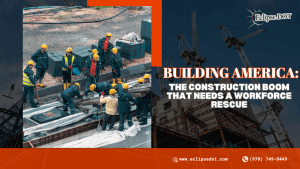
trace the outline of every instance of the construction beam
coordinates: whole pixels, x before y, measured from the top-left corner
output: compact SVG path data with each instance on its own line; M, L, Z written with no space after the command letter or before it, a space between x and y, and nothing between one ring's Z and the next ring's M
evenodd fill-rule
M198 143L198 140L191 137L187 135L179 133L180 132L173 131L171 130L158 125L156 125L157 130L165 133L169 134L185 139L193 142Z
M214 127L214 128L206 130L206 131L200 133L199 136L200 137L209 133L215 131L219 129L219 127Z
M244 120L248 121L252 123L260 126L261 124L259 122L248 117L235 110L231 108L227 108L225 109L231 112L237 116L242 118Z

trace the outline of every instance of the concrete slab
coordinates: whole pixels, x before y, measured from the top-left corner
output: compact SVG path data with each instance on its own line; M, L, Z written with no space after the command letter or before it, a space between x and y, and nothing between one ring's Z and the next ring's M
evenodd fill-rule
M130 67L128 67L129 74L135 74L145 72L145 68L144 64L139 64L141 65L137 65Z
M126 69L122 69L121 72L121 76L124 76L129 74L129 72L128 68L124 68Z
M146 63L144 64L146 72L147 70L151 70L151 62Z

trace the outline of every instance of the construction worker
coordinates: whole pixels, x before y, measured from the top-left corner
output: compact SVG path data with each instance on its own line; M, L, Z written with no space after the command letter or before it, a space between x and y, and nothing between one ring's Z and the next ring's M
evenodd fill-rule
M92 56L91 54L87 59L86 62L91 59L93 58L93 56L95 53L98 54L98 50L96 49L91 50L89 51L92 52ZM99 66L101 70L101 62L99 62ZM85 71L85 69L83 66L82 71Z
M116 82L116 78L117 78L117 82L118 84L122 84L125 83L121 81L121 67L123 70L123 65L122 60L120 54L118 54L118 52L117 48L113 48L112 50L113 54L110 59L110 63L112 71L113 76L112 80L114 81L111 83L115 83Z
M24 86L23 95L23 103L24 103L28 102L26 100L27 94L29 94L29 97L32 109L33 108L38 108L39 106L35 103L34 98L34 87L36 87L35 79L34 78L34 74L32 70L33 66L34 66L34 62L32 61L28 61L27 65L23 70L23 88Z
M113 84L112 82L111 86L114 87L112 88L116 90L118 94L119 94L124 91L123 86L122 84Z
M71 76L71 72L73 67L77 67L77 61L74 62L75 58L75 57L72 53L72 48L70 47L66 49L66 53L67 52L62 59L62 73L64 86L64 90L65 90L70 86L72 77Z
M92 84L91 83L90 88L89 90L85 90L84 94L86 97L88 93L92 91L97 91L95 92L99 93L99 97L103 91L106 94L104 95L108 95L110 90L111 89L113 88L111 84L104 82L101 83Z
M130 103L130 101L136 104L136 100L134 99L133 98L129 92L128 94L128 89L129 85L126 83L124 83L123 86L124 91L118 95L118 106L117 110L119 113L120 120L119 121L119 131L123 131L124 127L124 118L126 114L128 125L130 127L133 125L132 120L132 116L130 112L131 108Z
M79 91L80 85L79 83L75 83L74 85L69 86L69 88L68 88L61 93L61 96L63 100L63 111L68 111L67 106L69 105L70 107L71 113L72 114L70 115L75 114L75 105L72 99L75 95L81 99L81 101L83 101L82 96L81 96Z
M41 47L41 49L37 50L31 57L32 60L36 63L35 68L36 66L36 75L35 79L36 81L39 80L39 82L38 86L39 86L43 87L42 80L45 74L45 73L49 66L48 65L48 55L46 51L47 50L47 46L46 44L42 44Z
M113 129L114 124L116 119L116 115L118 104L118 99L116 97L116 92L118 92L114 89L110 89L109 91L109 95L111 96L103 98L104 94L104 92L101 93L100 102L101 103L105 103L106 105L106 111L103 122L102 131L106 130L106 126L108 121L110 120L111 122L109 128L109 130Z
M142 109L142 105L141 98L139 97L137 98L136 99L136 119L137 117L136 121L141 122L141 117ZM138 80L138 84L143 84L144 82L143 78L139 78Z
M88 59L84 66L85 68L84 74L87 76L85 90L86 91L90 89L91 84L95 84L97 83L100 72L99 56L96 52L94 55L93 53L93 57L92 59Z
M147 92L149 91L146 91L146 95L145 96L141 98L142 110L142 115L141 113L142 118L142 122L140 122L140 125L145 125L147 124L148 110L149 105L151 102L151 91ZM144 78L144 83L150 83L150 76L149 74L145 74L143 78Z
M109 42L111 38L111 33L107 33L106 35L107 36L103 38L98 41L98 50L101 60L101 67L102 65L101 69L103 70L107 70L105 69L104 68L106 57L106 55L109 54L109 53L113 47L113 46L114 45Z

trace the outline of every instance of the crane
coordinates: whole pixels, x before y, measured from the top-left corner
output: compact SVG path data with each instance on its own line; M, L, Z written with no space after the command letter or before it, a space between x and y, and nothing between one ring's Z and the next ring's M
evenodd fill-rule
M9 95L8 96L4 95L1 95L7 98L5 102L3 107L5 107L5 103L6 104L8 97L10 99L14 99L11 97L10 96L12 90L13 92L14 88L14 84L12 84L10 90Z
M158 73L155 75L158 80L159 78L160 88L161 98L165 97L166 95L167 90L166 81L164 77L163 79L164 75L163 67L157 67ZM172 58L170 55L164 67L168 67L172 68L173 67ZM174 77L170 78L167 79L171 82L174 82Z
M271 105L268 99L266 97L265 99L261 99L261 101L265 110L265 111L269 118L274 129L275 129L275 133L277 137L278 141L278 145L279 147L288 148L293 148L294 146L290 138L282 120L277 112L275 113ZM228 31L224 25L221 25L219 28L221 31L224 41L225 42L227 47L229 48L233 45L237 50L242 60L245 67L247 68L251 67L250 63L242 47L243 46L245 45L245 40L258 34L261 32L266 31L265 29L260 29L241 38L237 39ZM252 78L251 81L255 84L259 84L259 82L257 78ZM275 104L277 105L277 101ZM281 110L281 106L279 109Z
M198 52L197 38L197 34L196 17L196 11L192 13L192 42L193 46L191 47L187 42L184 37L183 38L182 31L177 38L179 42L180 57L181 57L185 60L185 64L189 66L192 62L194 67L202 67L202 63L205 63L206 59L206 58L200 56Z

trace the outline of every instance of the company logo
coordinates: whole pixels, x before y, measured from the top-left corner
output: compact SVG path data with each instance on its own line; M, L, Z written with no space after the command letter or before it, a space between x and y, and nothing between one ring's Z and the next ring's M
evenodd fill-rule
M251 19L250 23L252 23L248 29L255 25L257 25L257 27L264 24L264 22L267 23L272 20L282 20L291 19L292 13L278 13L275 15L268 15L262 12L260 9L257 12L254 8L254 11L247 9L251 14L251 16L247 16L247 17L251 17Z
M173 157L172 160L173 162L177 162L178 164L178 158L177 157Z
M243 162L248 162L248 160L249 160L247 156L243 156L242 159Z

